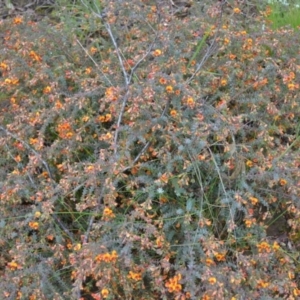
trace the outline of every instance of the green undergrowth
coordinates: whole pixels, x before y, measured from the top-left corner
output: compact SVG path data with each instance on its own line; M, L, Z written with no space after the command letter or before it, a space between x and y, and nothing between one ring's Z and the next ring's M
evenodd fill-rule
M0 246L0 287L1 299L213 299L297 299L300 294L299 243L300 239L299 182L300 109L299 90L300 63L298 54L299 32L286 27L273 30L267 21L271 11L260 3L210 2L188 2L183 5L164 0L158 5L149 1L84 1L61 2L48 16L37 22L31 14L1 20L0 29L3 34L3 46L0 51L0 188Z

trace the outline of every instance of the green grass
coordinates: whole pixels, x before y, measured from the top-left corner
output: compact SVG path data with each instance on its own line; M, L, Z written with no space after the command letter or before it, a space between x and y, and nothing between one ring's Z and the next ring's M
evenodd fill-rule
M296 1L292 2L288 5L283 2L273 0L270 4L272 12L268 18L272 23L272 27L273 29L277 29L286 26L290 26L295 29L299 27L300 25L300 2Z

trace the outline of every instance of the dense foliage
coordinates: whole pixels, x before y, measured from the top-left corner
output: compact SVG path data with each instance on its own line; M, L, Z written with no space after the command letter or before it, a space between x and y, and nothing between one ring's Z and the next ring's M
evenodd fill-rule
M2 44L0 51L0 202L0 287L1 299L296 299L300 296L300 154L300 115L299 82L300 78L299 31L288 26L272 29L272 7L251 1L120 1L61 1L46 16L37 22L34 14L27 13L0 21Z

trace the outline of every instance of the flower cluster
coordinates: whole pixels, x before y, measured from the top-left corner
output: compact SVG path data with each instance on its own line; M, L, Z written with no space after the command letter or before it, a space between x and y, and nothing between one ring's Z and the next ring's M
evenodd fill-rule
M118 255L116 251L114 249L111 253L107 252L108 253L99 254L95 257L95 261L99 263L99 262L114 263L117 261L118 257Z
M166 281L165 285L170 293L177 293L181 291L182 289L182 285L178 282L180 281L182 277L180 273L167 280L167 283Z

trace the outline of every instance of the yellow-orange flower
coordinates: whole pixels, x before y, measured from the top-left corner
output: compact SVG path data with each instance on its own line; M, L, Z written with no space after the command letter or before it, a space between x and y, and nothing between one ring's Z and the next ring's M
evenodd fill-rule
M79 251L81 249L81 245L82 244L78 243L72 248L76 251Z
M228 38L224 38L223 43L224 45L228 45L230 43L230 39Z
M219 261L225 261L226 255L226 253L215 253L214 255L218 262Z
M161 55L162 53L163 52L159 49L156 49L153 53L154 56L157 57Z
M117 91L115 87L110 87L106 89L105 94L108 99L112 101L116 101L118 99L117 95Z
M4 81L5 84L10 85L17 85L19 83L19 79L15 78L6 78Z
M139 272L134 272L130 271L127 277L130 279L134 280L135 281L140 281L142 278L142 274Z
M108 297L109 294L109 290L106 288L105 288L101 290L101 294L104 299Z
M97 48L92 46L90 49L90 53L93 55L94 54L99 50Z
M51 92L52 88L49 86L48 86L44 88L43 91L44 94L49 94Z
M299 84L296 84L292 82L290 84L289 82L287 86L289 90L293 91L298 89L299 88Z
M249 199L252 204L252 205L256 205L258 203L258 199L255 197L251 197L250 195Z
M240 9L236 7L236 8L233 9L234 13L238 14L242 12L241 11Z
M3 62L0 63L0 68L3 70L8 70L9 68L7 64Z
M173 109L170 111L170 115L173 117L176 117L177 115L177 111Z
M167 173L165 173L161 175L159 179L161 181L164 183L168 183L169 177Z
M217 281L218 280L214 277L210 277L208 280L208 282L212 285L214 285Z
M287 180L281 178L279 181L279 183L282 187L283 186L287 184Z
M262 242L257 245L257 246L259 253L269 253L271 252L271 248L269 244L266 242Z
M280 248L280 246L278 242L276 240L273 244L272 248L275 250L279 250Z
M187 105L191 108L194 108L195 106L195 102L193 98L194 97L188 97L186 101Z
M41 212L40 211L36 211L34 215L36 217L34 218L39 218L41 216Z
M95 259L96 262L101 262L103 261L108 263L111 262L116 262L117 258L118 260L118 255L116 251L114 249L111 253L107 252L107 253L97 255Z
M172 93L173 91L173 87L169 85L166 87L167 94L168 93Z
M91 67L87 67L85 70L85 74L87 74L87 75L91 73L92 72L92 68Z
M215 264L214 260L210 258L206 258L205 261L206 265L210 266L215 265Z
M168 290L170 293L179 292L182 290L182 285L178 283L181 279L181 274L178 274L168 280L165 284L165 285L168 289Z
M253 167L254 164L253 163L251 160L247 160L246 162L246 166L250 168Z
M246 219L244 222L247 228L253 227L251 226L256 223L256 219L254 218L250 219Z
M227 79L223 78L223 80L222 78L220 82L221 86L226 86L227 84Z
M29 221L29 227L35 230L38 230L39 226L39 224L40 223L31 221L30 223Z
M7 267L12 270L15 270L19 268L18 262L17 264L13 259L11 262L7 264Z
M109 207L105 207L103 211L103 217L106 219L114 218L115 216L115 214L113 212Z
M300 296L300 289L296 288L293 289L293 294L295 297Z
M42 60L42 58L34 51L30 51L29 55L34 61L41 62Z
M112 119L112 115L108 113L109 114L102 115L98 117L98 120L103 123L108 122L110 122Z
M257 283L257 287L260 288L267 288L269 286L269 282L264 281L262 280L258 280Z

